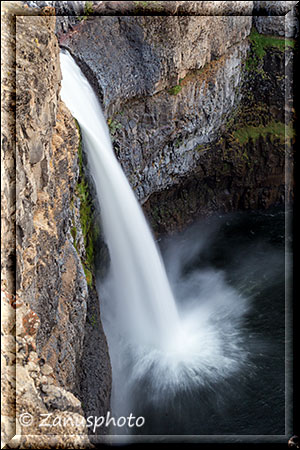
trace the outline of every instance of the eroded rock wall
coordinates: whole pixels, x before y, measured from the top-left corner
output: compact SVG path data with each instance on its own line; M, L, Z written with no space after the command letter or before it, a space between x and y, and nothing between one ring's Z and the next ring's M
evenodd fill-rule
M6 343L4 350L4 441L12 448L44 448L49 444L64 448L85 448L90 445L83 407L81 402L83 395L94 396L94 413L103 414L109 409L111 378L111 371L106 340L100 322L98 301L93 284L88 283L80 255L76 249L71 230L72 224L77 223L77 233L81 234L79 212L74 206L78 200L76 189L79 174L78 159L79 135L73 118L60 98L60 79L59 47L55 33L55 16L18 16L12 20L13 10L7 9L4 21L8 50L12 50L16 30L16 86L10 85L10 71L14 72L13 64L4 62L6 75L3 92L4 110L11 112L13 94L16 93L16 108L15 137L13 121L8 116L4 124L3 140L4 144L3 172L4 184L2 195L4 202L4 224L7 231L2 243L6 249L3 256L4 264L2 289L4 306L3 327ZM90 348L86 343L89 339L88 309L92 304L95 310L95 327L90 340L94 346L94 362L90 365L85 353ZM40 427L43 414L51 414L56 420L56 427ZM10 255L7 251L10 245L16 249L16 272ZM90 375L94 379L91 393L86 378ZM27 414L28 423L22 423L22 414ZM11 245L15 230L16 246ZM15 414L17 418L14 431L13 422ZM16 311L15 326L12 310ZM11 182L15 174L16 186ZM16 151L12 145L16 139ZM11 219L16 219L15 227ZM16 196L12 195L15 187ZM15 400L16 411L13 406Z
M225 119L239 101L242 66L247 54L248 42L246 38L251 33L252 17L146 17L94 17L82 22L74 31L61 38L61 44L71 51L100 95L114 142L116 153L141 202L154 192L166 188L194 167L199 156L193 149L214 139Z
M296 5L300 2L294 1L254 1L253 20L254 25L260 33L285 37L295 37L299 30L299 26L295 11Z
M291 133L287 153L285 149L284 128L291 121L290 106L292 95L291 78L293 62L292 57L293 42L289 41L284 49L284 38L295 34L295 23L281 31L285 13L294 14L292 8L296 2L269 2L277 5L266 6L268 16L258 17L246 16L249 6L246 1L240 16L185 16L87 17L71 32L60 38L60 44L71 52L94 87L102 103L110 130L116 154L136 194L157 231L166 232L181 226L196 217L214 212L250 208L264 208L291 199L291 185L285 190L285 177L291 183L291 169L287 170L284 162L291 159L290 149ZM239 141L239 129L243 131L250 126L253 137L248 135ZM264 11L262 2L254 2L256 15ZM259 35L252 24L260 25L259 32L270 32L274 36ZM189 2L199 4L204 11L210 2ZM252 126L252 119L256 116L258 120ZM282 24L275 32L277 22ZM223 145L218 146L223 136Z
M161 2L170 14L185 14L185 16L155 17L147 16L158 2L92 2L96 11L116 15L127 11L140 16L116 17L86 17L74 20L59 19L61 44L71 51L96 89L103 104L116 153L157 234L179 229L195 218L215 211L266 207L291 197L291 132L288 127L292 109L290 75L293 62L291 45L284 50L279 42L265 46L263 55L257 55L255 42L251 37L252 17L248 15L255 3L257 12L262 3L291 4L296 2ZM57 434L83 434L83 438L52 438L51 444L66 448L84 448L90 444L85 435L87 431L81 419L86 414L104 414L108 407L110 388L110 368L105 338L101 328L98 302L93 286L88 285L81 259L85 253L80 236L80 207L76 192L78 173L77 150L79 139L73 119L59 98L60 74L54 17L17 17L17 125L14 119L14 21L4 14L4 65L2 88L4 123L2 137L2 203L3 259L2 270L4 356L4 433L7 441L15 434L20 436L10 443L10 447L37 448L50 443L49 437L30 438L29 434L42 434L37 421L40 414L51 412L62 418L73 416L80 426L56 429ZM260 32L274 34L275 27L282 38L282 17L263 17L255 22ZM17 366L17 415L28 411L35 419L30 427L18 427L14 434L16 362ZM25 2L47 7L66 8L66 2ZM70 229L75 225L78 230L76 243ZM17 246L17 277L15 270L15 238ZM14 148L15 124L17 133L17 154ZM296 31L293 24L288 30L288 36ZM17 314L16 328L13 321L15 310ZM15 281L19 292L15 298ZM86 403L84 412L80 399Z
M192 169L180 180L166 190L153 193L144 204L144 209L148 216L152 226L158 235L183 228L190 222L199 217L209 214L239 210L264 209L277 204L291 204L293 200L293 144L294 140L293 121L293 51L292 40L286 48L282 40L269 41L269 37L260 36L255 31L250 40L250 51L245 62L243 82L241 88L241 101L228 120L223 123L219 137L208 144L195 147L192 152L197 154L197 161ZM257 53L258 43L264 50L263 55Z
M294 3L292 2L264 2L242 1L199 1L195 2L187 1L147 1L143 2L139 1L92 1L88 2L80 1L25 1L24 3L32 8L54 7L57 16L61 16L68 15L73 17L77 15L84 16L96 14L103 15L171 15L175 14L184 15L201 15L205 16L224 15L251 15L253 7L253 3Z
M16 435L16 427L15 418L16 414L15 395L16 374L15 365L16 359L15 316L15 240L16 188L15 179L16 175L15 168L15 32L14 7L12 13L4 10L1 16L1 120L1 239L1 387L2 391L1 414L1 428L2 432L1 439L6 443Z

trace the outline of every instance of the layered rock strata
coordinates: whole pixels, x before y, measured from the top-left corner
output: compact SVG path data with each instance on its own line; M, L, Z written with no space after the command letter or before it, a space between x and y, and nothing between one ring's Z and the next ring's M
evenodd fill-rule
M294 37L299 25L291 8L298 2L23 2L31 7L44 8L42 14L59 13L61 17L17 17L17 86L14 77L15 62L14 16L25 12L19 1L3 14L2 135L2 232L2 280L4 353L3 358L3 420L4 440L10 448L42 448L50 444L63 448L84 448L90 445L83 416L105 414L109 406L110 384L110 367L105 337L101 325L98 299L85 263L87 256L80 218L80 201L76 187L80 178L77 153L79 138L73 119L59 97L59 48L55 33L59 34L61 45L70 50L99 95L110 130L116 154L157 235L178 230L197 217L215 212L268 207L292 199L292 90L293 40L284 42L284 37ZM49 436L37 425L40 414L54 413L63 425L63 418L72 417L74 425L59 426L54 432L68 437ZM26 412L35 419L28 427L13 420ZM62 17L68 11L75 15L70 18ZM287 22L283 16L286 12L292 18ZM15 152L15 129L18 147ZM252 29L253 22L261 34ZM250 17L254 5L255 18Z
M157 232L167 232L182 226L194 218L215 212L249 208L265 208L290 198L291 186L285 188L286 181L290 182L292 169L286 170L286 161L291 161L291 129L284 129L291 121L286 116L292 96L291 82L293 41L288 41L285 50L284 38L259 35L253 25L253 17L138 17L91 17L81 22L75 29L60 38L60 44L71 52L94 87L102 104L110 130L116 154L131 184ZM279 15L273 19L283 20ZM244 130L246 135L240 138Z
M3 333L5 337L3 382L4 426L4 440L10 448L44 448L52 444L60 448L85 448L90 446L82 402L82 397L93 397L93 405L86 411L104 415L109 408L111 380L111 371L106 340L102 328L99 313L99 303L92 280L87 279L81 257L85 250L76 248L71 228L77 223L77 235L81 234L77 189L79 173L78 158L79 135L73 118L59 96L61 77L59 59L59 48L55 32L55 16L16 16L16 87L11 84L10 72L14 72L13 61L5 61L5 75L3 91L4 111L11 112L13 94L16 93L16 106L15 139L13 118L9 115L5 116L3 135L3 172L4 184L2 195L5 211L4 225L7 232L2 243L6 249L3 256ZM13 10L7 9L3 19L8 50L13 48L14 35ZM55 427L40 427L41 421L46 413L55 419ZM8 248L16 248L16 272L12 261L13 250L9 253ZM86 356L93 345L94 362L90 363ZM94 328L91 332L89 312L92 308L94 316ZM15 174L17 185L10 183ZM91 387L85 377L92 377ZM16 313L15 326L12 313L15 309ZM12 145L16 138L16 152ZM14 428L14 416L18 417ZM13 246L14 230L16 240Z
M293 143L295 138L293 128L293 54L292 41L285 47L284 42L279 40L269 41L269 37L260 36L255 31L250 39L250 51L245 62L245 71L241 88L241 102L233 111L231 117L221 125L219 137L210 143L194 147L193 152L197 154L197 162L184 178L171 185L167 190L153 193L143 206L157 234L169 232L181 228L194 219L208 214L249 209L266 209L275 204L291 204L293 199ZM259 44L265 45L263 55L257 53Z
M106 17L95 17L81 23L75 31L68 34L61 39L61 44L71 51L99 93L113 138L115 149L125 171L141 202L155 191L165 189L177 179L189 172L196 165L198 154L193 149L214 139L221 126L240 99L240 87L243 63L246 57L249 44L246 38L250 33L252 22L251 17Z

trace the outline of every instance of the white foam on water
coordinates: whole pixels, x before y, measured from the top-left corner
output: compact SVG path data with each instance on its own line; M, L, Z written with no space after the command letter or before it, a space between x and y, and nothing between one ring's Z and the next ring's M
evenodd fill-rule
M111 259L110 272L105 282L99 283L103 323L108 340L113 372L112 408L119 413L129 411L134 402L135 385L145 383L145 401L160 402L162 394L171 396L182 390L186 391L226 378L238 370L247 358L246 353L241 353L241 324L248 309L247 301L226 284L222 273L214 271L200 271L184 281L178 290L182 300L180 309L176 304L159 250L154 240L141 208L114 154L107 125L95 94L79 68L68 53L61 53L62 86L61 97L80 125L84 146L88 156L88 162L95 184L99 201L104 232Z

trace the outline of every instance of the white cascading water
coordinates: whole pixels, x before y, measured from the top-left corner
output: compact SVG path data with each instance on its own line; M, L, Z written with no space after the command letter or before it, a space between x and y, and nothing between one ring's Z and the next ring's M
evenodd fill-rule
M133 320L137 339L141 342L159 345L174 345L174 337L180 335L180 325L177 309L160 254L144 216L141 208L114 154L107 125L96 97L91 87L70 55L66 53L61 53L61 66L63 75L61 97L77 120L80 126L85 146L88 151L88 157L101 208L101 213L105 236L110 253L112 269L117 281L116 287L119 292L118 297L124 298L124 308L122 312L124 322ZM130 298L130 306L126 302L126 298Z
M155 402L161 400L161 394L175 393L181 390L187 391L222 380L237 371L246 359L246 354L241 354L240 349L242 338L239 330L244 316L248 309L246 300L225 283L223 275L212 270L205 271L179 285L175 277L173 281L176 291L185 302L178 311L160 254L139 204L114 154L107 125L94 91L71 56L67 53L61 53L62 86L61 97L79 123L91 173L94 180L101 209L103 228L111 259L110 275L101 288L102 307L106 297L106 310L102 318L109 344L113 373L112 409L122 414L130 409L129 403L133 401L136 384L146 380L147 388L143 394L143 401ZM194 242L184 250L186 254L194 252L198 244ZM176 267L176 258L182 257L175 251L173 261Z

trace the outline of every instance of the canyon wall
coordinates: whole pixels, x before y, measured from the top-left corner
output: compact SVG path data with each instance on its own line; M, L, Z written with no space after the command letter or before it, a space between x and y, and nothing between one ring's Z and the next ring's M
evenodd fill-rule
M110 130L116 154L156 233L165 233L182 227L197 217L218 211L263 208L291 199L291 144L293 136L290 124L291 118L293 50L294 42L284 38L294 36L297 31L297 21L291 9L295 2L266 2L274 4L265 6L263 2L231 2L238 10L232 10L230 16L222 16L222 7L229 2L196 2L198 15L170 16L87 16L68 32L60 36L60 44L72 54L95 89L102 104ZM265 7L269 16L258 17ZM209 9L217 16L205 15ZM280 15L290 11L288 19ZM253 7L257 16L250 16Z
M93 213L87 186L83 168L80 138L75 122L60 98L59 44L70 51L94 87L103 106L116 154L157 235L176 231L198 217L216 212L261 208L292 200L292 128L293 104L292 100L293 40L299 23L290 8L298 2L12 2L3 11L2 138L2 254L3 416L3 436L8 448L41 448L52 445L62 448L85 448L91 445L83 418L89 415L104 415L109 408L111 371L106 340L102 329L98 298L95 289L92 240L85 232L87 216ZM62 419L71 416L79 425L48 430L48 435L37 426L40 415L50 413ZM28 427L14 420L26 411L35 419Z
M178 180L166 190L153 193L145 203L144 207L152 225L158 234L169 232L185 226L195 218L218 212L228 212L237 210L266 209L275 204L291 204L293 197L293 149L294 133L292 125L293 107L292 83L293 77L293 41L287 42L285 47L283 41L260 35L254 29L249 38L250 45L247 57L243 64L243 75L240 87L240 102L236 104L228 118L221 124L219 136L211 142L194 148L199 154L197 162L182 180Z
M79 134L74 119L60 98L60 79L59 47L55 33L55 16L18 16L13 20L7 9L4 23L7 39L14 40L12 19L16 24L16 87L8 76L4 80L3 98L5 110L11 107L9 92L16 95L15 137L12 123L4 120L3 135L3 162L4 184L2 195L4 202L4 227L7 232L4 236L3 293L4 310L2 324L5 337L3 382L5 406L4 415L4 440L10 441L11 448L44 448L53 441L62 448L81 448L89 445L84 415L105 415L110 403L111 371L107 345L100 318L99 304L93 278L86 265L86 252L82 226L78 185L80 178L78 151L80 144ZM40 428L42 414L51 414L60 425L55 428ZM24 413L30 422L24 424L18 419L14 425L14 416L21 418ZM16 250L16 267L12 260L13 249ZM15 229L10 220L13 214L16 221ZM6 72L14 71L14 67L6 66ZM16 311L14 327L12 309ZM71 419L64 426L64 418ZM55 439L55 435L68 436ZM15 200L15 212L11 209ZM16 184L9 182L15 177ZM17 148L12 147L15 139Z
M190 171L197 163L199 153L194 148L212 140L228 115L239 100L240 92L238 88L241 81L242 62L246 57L248 45L246 38L250 34L252 17L95 17L81 23L76 30L61 38L61 45L69 49L98 90L113 138L115 151L141 203L155 191L165 189Z

